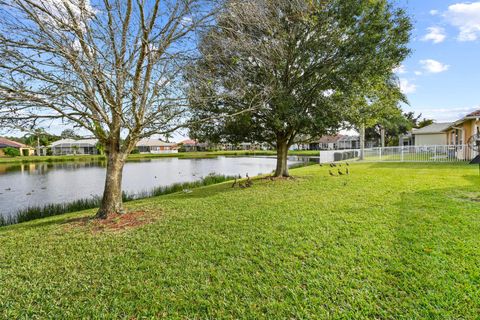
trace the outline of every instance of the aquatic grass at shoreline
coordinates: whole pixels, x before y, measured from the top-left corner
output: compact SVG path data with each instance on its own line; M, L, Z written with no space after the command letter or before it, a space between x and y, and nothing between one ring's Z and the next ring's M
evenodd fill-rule
M101 205L101 196L94 196L90 198L79 199L71 202L65 203L48 204L43 206L31 206L17 211L14 215L6 217L0 216L0 227L29 221L59 215L79 211L97 208ZM154 197L180 192L187 189L193 189L233 180L238 176L221 175L212 173L198 180L190 182L176 183L165 186L159 186L152 189L139 192L134 194L123 192L122 197L124 202L126 202ZM290 169L299 168L317 163L312 161L293 164L289 166Z
M49 204L42 206L31 206L18 211L14 215L7 217L0 216L0 227L29 221L73 212L96 208L100 206L101 200L101 196L94 196L90 198L81 199L66 203ZM161 186L145 191L139 193L131 194L123 192L122 197L124 202L148 198L180 192L186 189L191 189L216 184L235 179L235 176L213 174L209 174L199 180L190 182L176 183L166 186Z

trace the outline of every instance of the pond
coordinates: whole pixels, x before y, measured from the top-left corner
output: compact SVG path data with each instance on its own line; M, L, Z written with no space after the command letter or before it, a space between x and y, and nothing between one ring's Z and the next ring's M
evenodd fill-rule
M32 206L43 206L48 204L65 203L101 195L103 190L105 177L105 162L100 161L84 162L46 163L14 164L0 164L0 217L14 216L17 211ZM124 169L123 182L123 190L130 194L138 194L152 189L159 186L166 186L174 183L195 181L212 173L226 175L240 175L244 177L247 173L251 176L268 173L275 169L276 159L272 157L218 157L216 158L192 159L169 158L153 159L127 162ZM293 157L288 160L290 165L309 160L297 157Z

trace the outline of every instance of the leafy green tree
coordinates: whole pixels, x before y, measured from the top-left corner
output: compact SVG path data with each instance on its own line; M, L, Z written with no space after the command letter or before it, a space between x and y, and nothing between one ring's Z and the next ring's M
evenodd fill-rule
M80 136L76 134L76 132L72 129L66 129L62 131L60 136L61 136L62 139L78 139Z
M417 125L416 123L416 128L422 128L430 125L434 123L435 121L432 119L423 118L423 120L418 121Z
M382 145L384 145L385 128L386 124L402 115L402 111L398 102L408 103L407 99L401 92L397 78L393 73L389 73L368 79L359 86L350 91L345 100L349 104L350 108L347 117L347 122L355 127L360 133L360 140L361 158L363 158L365 144L365 140L372 140L372 131L376 134L377 130L382 138Z
M341 126L351 108L345 98L358 94L363 97L362 86L371 79L391 75L392 71L411 51L406 47L410 37L411 23L404 10L395 7L386 0L228 0L224 9L217 17L217 24L204 34L199 48L201 55L197 63L190 68L190 102L194 119L212 118L210 122L197 124L191 127L192 136L201 137L211 142L224 141L234 142L245 141L270 143L277 148L277 165L274 176L288 176L287 152L298 136L316 136L334 132ZM218 117L223 114L234 114L242 110L247 111L236 116Z

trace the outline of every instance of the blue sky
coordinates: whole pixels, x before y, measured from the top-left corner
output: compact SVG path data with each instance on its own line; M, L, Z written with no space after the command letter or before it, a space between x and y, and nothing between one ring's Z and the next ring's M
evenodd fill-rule
M397 71L404 92L408 98L411 106L404 106L405 111L421 112L425 117L432 118L440 122L455 120L469 112L480 108L480 1L474 2L466 2L447 0L398 0L398 5L406 8L412 18L414 26L411 44L412 54Z
M455 120L476 109L480 109L480 0L471 2L456 0L394 0L398 6L405 7L412 19L414 27L410 46L412 50L411 56L396 70L403 90L409 101L409 105L404 107L404 111L413 111L417 114L422 113L424 117L430 118L440 122ZM66 127L54 125L48 130L58 134ZM187 135L185 131L175 133L174 140L180 140Z

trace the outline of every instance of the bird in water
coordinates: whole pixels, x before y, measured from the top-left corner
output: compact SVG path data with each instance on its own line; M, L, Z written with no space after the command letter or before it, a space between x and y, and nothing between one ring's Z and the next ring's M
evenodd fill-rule
M47 189L47 187L43 187L40 189L45 190Z
M29 196L32 194L30 193L25 194L28 196Z
M11 188L6 188L5 191L11 191Z

